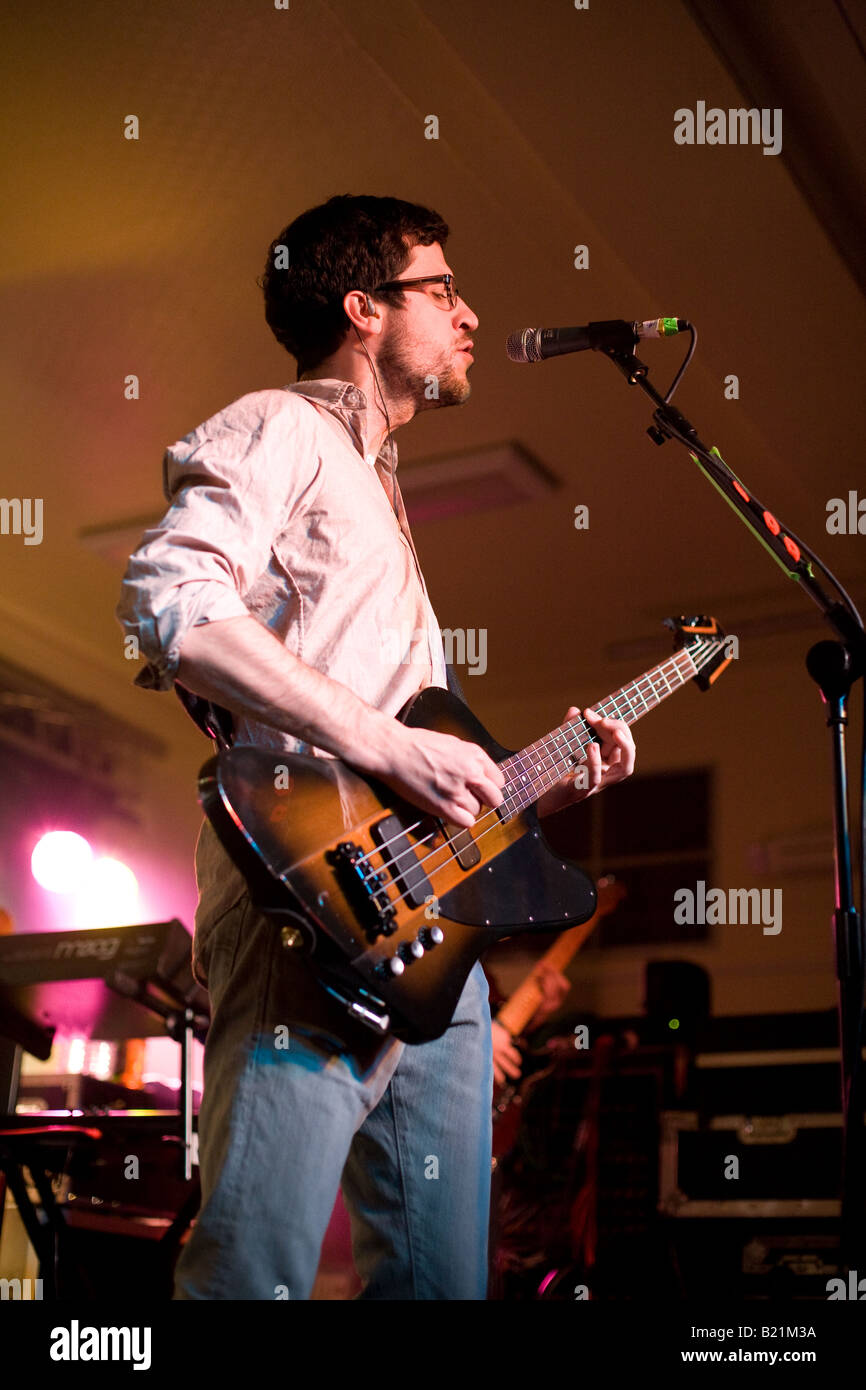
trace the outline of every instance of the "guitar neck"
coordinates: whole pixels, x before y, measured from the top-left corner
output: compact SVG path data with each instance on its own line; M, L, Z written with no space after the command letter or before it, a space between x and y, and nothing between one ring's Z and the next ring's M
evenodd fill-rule
M580 715L554 729L528 746L504 759L500 765L506 775L502 803L498 809L503 820L519 813L535 803L546 791L587 760L586 749L594 739L592 728ZM690 681L701 669L688 648L683 648L666 660L592 706L602 717L614 716L631 725ZM721 644L713 641L702 648L702 660L716 652Z

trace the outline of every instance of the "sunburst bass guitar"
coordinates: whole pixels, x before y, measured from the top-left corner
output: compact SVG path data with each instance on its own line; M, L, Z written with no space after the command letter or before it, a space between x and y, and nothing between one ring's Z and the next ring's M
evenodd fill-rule
M247 879L253 903L276 922L286 947L305 951L322 985L370 1028L416 1044L438 1038L448 1027L467 978L478 957L495 942L519 932L563 930L588 920L596 910L596 890L590 878L575 864L550 850L539 827L534 803L565 775L579 776L593 732L582 716L572 719L516 753L501 747L462 702L445 690L429 686L413 698L398 716L404 724L451 734L479 744L506 774L501 806L483 810L469 830L422 812L341 760L238 745L220 752L201 769L198 798L227 852ZM591 707L632 724L691 680L707 690L728 663L727 640L714 618L666 619L675 636L675 654Z

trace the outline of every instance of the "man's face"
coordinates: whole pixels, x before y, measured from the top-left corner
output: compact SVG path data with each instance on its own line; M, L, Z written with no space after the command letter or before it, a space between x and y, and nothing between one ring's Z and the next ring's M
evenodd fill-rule
M474 359L467 349L471 343L471 336L478 326L478 319L460 298L453 310L448 306L444 284L411 287L404 294L405 306L400 310L383 305L386 320L376 356L376 364L389 394L395 397L411 397L416 411L466 402L471 392L468 373ZM395 278L407 280L451 272L440 244L413 247L407 267Z

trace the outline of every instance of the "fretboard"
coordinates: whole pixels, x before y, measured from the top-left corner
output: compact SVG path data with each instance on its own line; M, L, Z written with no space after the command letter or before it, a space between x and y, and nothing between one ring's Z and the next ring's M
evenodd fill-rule
M501 818L506 820L532 805L548 790L586 760L588 744L595 741L591 726L579 715L502 761L500 765L506 776L502 802L497 810ZM668 659L588 708L596 710L602 717L615 717L631 725L697 675L703 660L696 662L688 648L684 648ZM717 651L719 643L710 642L700 644L701 659Z

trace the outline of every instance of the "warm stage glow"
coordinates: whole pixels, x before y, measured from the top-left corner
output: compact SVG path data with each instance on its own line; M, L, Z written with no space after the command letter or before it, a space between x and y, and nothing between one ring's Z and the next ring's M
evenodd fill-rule
M85 1038L75 1037L70 1040L67 1060L65 1067L66 1072L73 1074L79 1074L83 1072L87 1045Z

